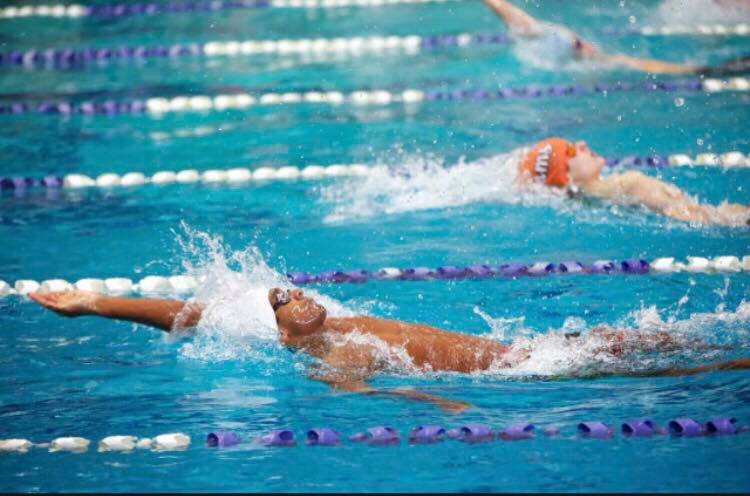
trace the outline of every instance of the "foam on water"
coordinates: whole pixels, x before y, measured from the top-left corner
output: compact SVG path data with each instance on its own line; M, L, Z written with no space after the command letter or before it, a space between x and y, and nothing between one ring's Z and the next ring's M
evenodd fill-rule
M520 189L515 183L517 165L524 150L519 149L510 153L468 162L462 162L446 168L440 160L423 157L408 157L396 168L385 165L376 166L366 177L354 179L343 184L333 184L322 189L323 200L334 203L334 210L324 219L327 223L362 217L369 217L382 213L390 214L461 206L478 202L494 202L531 205L548 205L562 208L566 203L564 194L557 190L531 184Z
M191 341L182 345L181 352L186 357L208 360L245 359L273 361L275 352L282 348L278 343L278 330L264 324L257 316L263 309L258 306L270 304L248 296L260 290L265 291L273 287L288 288L293 287L282 273L276 271L269 266L257 247L251 245L242 250L234 251L225 246L221 237L193 230L183 223L184 235L178 235L177 239L185 254L183 265L186 272L201 281L192 299L204 305L202 317ZM310 289L304 290L325 306L330 316L342 316L353 315L352 311L337 301Z
M697 24L716 23L737 23L750 21L750 3L745 0L663 0L654 11L650 21L652 25L684 25L693 26Z
M595 332L591 332L592 327L581 318L568 319L561 328L548 330L542 333L535 333L524 327L522 319L485 319L491 327L490 336L513 336L511 347L516 352L528 352L528 359L512 369L496 367L488 373L512 376L588 376L650 371L676 366L685 366L687 361L704 364L717 359L722 352L728 349L738 351L749 348L746 344L749 332L747 325L750 320L750 303L742 301L735 311L726 311L721 304L715 312L691 314L687 319L679 319L673 314L665 316L654 305L631 312L628 317L612 324L613 328L625 330L625 344L638 344L638 350L626 349L613 351L612 341ZM666 335L670 338L670 343L665 345L647 341ZM567 338L566 333L581 333L579 338Z

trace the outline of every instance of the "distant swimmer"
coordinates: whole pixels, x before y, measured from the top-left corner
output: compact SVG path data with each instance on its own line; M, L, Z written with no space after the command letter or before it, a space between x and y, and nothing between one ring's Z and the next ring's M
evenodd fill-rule
M607 54L566 27L556 24L538 20L506 0L483 0L493 11L499 15L508 27L512 36L539 61L536 65L549 65L555 67L570 61L589 61L600 65L623 66L636 70L654 74L696 74L715 77L719 77L743 73L750 71L750 57L741 57L716 66L705 67L687 64L669 62L646 58L634 57L623 54Z
M573 143L560 138L550 138L541 141L526 151L518 165L518 179L521 184L531 182L567 190L573 195L582 195L624 205L642 206L662 215L679 220L693 223L741 226L750 224L750 206L728 203L723 203L718 206L700 204L675 186L636 171L631 171L602 177L600 173L605 164L604 158L591 151L584 141Z
M267 292L259 289L247 293L247 306L258 309L257 323L277 329L279 341L290 349L308 354L320 360L321 365L311 377L324 382L339 390L370 395L380 394L407 398L431 403L451 412L460 412L469 407L468 403L444 398L408 389L377 390L367 385L365 381L375 372L392 369L421 372L445 371L467 373L519 366L529 359L530 351L525 345L505 345L490 339L438 329L431 326L365 316L335 318L328 316L325 308L298 289L273 288ZM155 299L115 297L77 290L65 292L30 293L29 297L41 305L61 315L71 317L90 315L134 322L158 328L168 332L191 328L199 324L206 306L198 302ZM681 346L671 333L619 330L600 325L590 331L600 342L601 352L616 356L632 352L673 351ZM714 370L750 369L750 361L742 359L691 368L676 368L639 372L634 375L653 376L688 375ZM578 333L566 335L566 341L582 339ZM683 345L695 350L700 344L688 343Z

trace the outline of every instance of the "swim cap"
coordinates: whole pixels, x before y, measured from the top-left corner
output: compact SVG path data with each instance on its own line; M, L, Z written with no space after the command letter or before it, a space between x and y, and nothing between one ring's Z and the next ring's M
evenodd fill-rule
M568 141L561 138L548 138L537 143L529 150L521 162L519 169L527 173L534 178L544 178L544 183L549 186L566 187L568 184L568 160L576 155L576 149L574 145Z
M252 318L258 322L263 327L278 330L278 327L275 314L270 304L268 297L268 290L263 288L252 288L246 292L243 299L247 309L251 310Z

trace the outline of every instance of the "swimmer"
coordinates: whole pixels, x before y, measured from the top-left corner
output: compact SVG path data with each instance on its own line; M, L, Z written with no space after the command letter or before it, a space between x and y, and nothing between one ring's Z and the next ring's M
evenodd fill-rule
M605 164L604 158L591 151L584 141L572 143L560 138L550 138L541 141L525 152L518 166L518 183L534 182L566 190L572 195L581 195L624 205L641 206L673 219L699 224L715 224L731 226L750 225L750 206L723 202L718 206L700 204L675 186L651 177L637 171L629 171L602 177L600 173Z
M603 65L623 66L636 70L654 74L698 74L718 77L747 72L750 68L750 58L743 57L715 66L703 67L686 64L667 62L653 59L634 57L623 54L607 54L566 27L538 20L506 0L483 0L488 7L498 14L509 28L511 35L518 41L531 44L528 46L538 52L537 56L547 58L551 64L563 63L570 59L591 61Z
M259 309L258 321L277 328L280 342L287 347L306 353L320 360L321 366L311 377L342 391L373 395L377 394L394 396L432 403L447 411L457 413L469 407L468 403L444 398L408 389L377 390L367 385L366 380L373 373L391 367L421 371L448 371L466 373L482 371L497 367L510 369L529 359L529 351L520 347L516 348L486 338L442 330L427 325L363 316L336 318L327 316L326 309L298 289L273 288L267 292L260 290L248 292L248 305ZM156 299L115 297L76 290L66 292L30 293L29 297L44 307L66 317L89 315L140 323L170 332L197 326L205 306L196 302ZM675 349L679 344L668 332L651 333L617 330L604 326L599 326L590 331L600 338L602 351L616 356L635 351L667 351ZM650 376L690 375L713 370L750 369L750 360L735 360L692 368L677 368L635 373ZM565 337L578 340L578 334L574 333Z

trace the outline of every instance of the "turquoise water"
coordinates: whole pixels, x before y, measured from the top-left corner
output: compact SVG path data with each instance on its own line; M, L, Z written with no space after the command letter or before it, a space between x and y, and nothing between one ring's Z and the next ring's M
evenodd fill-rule
M11 491L581 491L748 491L750 480L744 461L750 453L750 437L575 440L574 424L583 420L621 421L646 415L660 422L687 415L702 420L726 413L750 424L750 376L745 372L712 373L683 378L555 379L617 368L639 370L748 356L750 279L745 275L676 274L653 276L593 276L418 282L389 281L316 287L334 313L356 312L420 322L504 340L533 339L538 348L522 373L446 374L383 373L370 381L377 387L409 386L476 405L461 415L451 415L424 404L338 393L306 377L311 360L292 353L242 323L247 311L238 301L222 323L205 323L195 336L169 338L143 327L88 318L60 319L19 298L0 298L0 438L23 437L39 442L70 434L97 440L113 433L149 436L178 430L193 436L193 446L186 452L76 455L37 450L0 456L0 489ZM584 139L604 155L750 151L745 125L749 116L747 94L614 93L607 96L535 100L424 103L412 111L398 105L374 108L297 106L164 116L0 116L0 173L29 175L170 170L345 163L377 163L409 172L409 178L331 179L319 183L289 182L240 187L176 186L50 193L0 194L1 280L166 275L190 271L227 284L202 290L205 297L232 302L233 289L256 285L286 271L486 263L732 255L750 255L748 229L688 226L637 210L520 194L508 185L506 152L551 134ZM117 97L219 92L228 87L283 91L287 89L428 88L645 80L640 74L573 67L544 70L524 62L507 46L449 48L416 55L365 56L321 61L276 57L127 61L64 70L0 68L0 100L46 98L52 95ZM0 20L0 49L268 38L503 31L502 26L477 2L321 11L238 11L107 20ZM276 428L330 426L346 434L389 422L402 432L425 422L452 426L474 421L498 427L520 421L562 426L562 436L526 442L419 446L268 449L248 444L222 451L202 447L202 437L213 428L236 430L247 439ZM545 0L535 12L542 18L566 23L610 50L710 64L750 52L750 38L609 36L602 28L659 23L653 2L606 3ZM555 345L559 331L582 330L597 323L661 328L731 349L709 352L694 349L615 360ZM673 182L704 201L750 203L749 169L681 168L645 171ZM446 174L440 167L482 159L488 174Z

